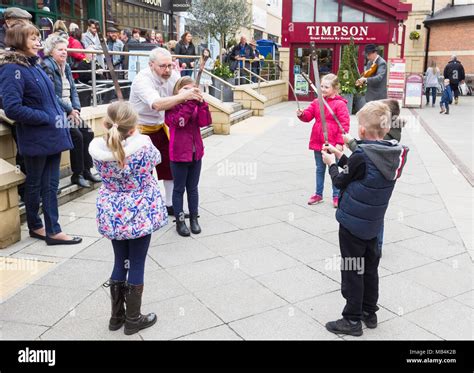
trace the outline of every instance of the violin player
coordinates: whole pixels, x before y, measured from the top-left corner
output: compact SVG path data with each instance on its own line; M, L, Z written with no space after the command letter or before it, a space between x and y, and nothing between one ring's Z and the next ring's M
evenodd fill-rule
M365 52L368 60L368 63L364 72L361 77L357 80L356 85L360 85L367 84L367 91L365 97L366 102L368 102L387 98L387 65L385 60L378 54L376 45L372 44L368 44L365 48Z

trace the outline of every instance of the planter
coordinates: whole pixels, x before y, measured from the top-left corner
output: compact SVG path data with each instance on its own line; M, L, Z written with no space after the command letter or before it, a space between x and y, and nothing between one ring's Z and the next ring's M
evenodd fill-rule
M233 90L229 87L218 80L213 78L213 86L217 88L217 90L210 86L210 94L220 100L221 100L221 91L219 90L223 90L223 94L222 99L223 102L233 102L234 97L233 96ZM234 84L234 78L226 78L228 79L223 79L225 80L231 84Z
M346 93L348 94L342 94L341 96L347 100L347 107L350 114L352 114L353 103L354 95L350 93Z

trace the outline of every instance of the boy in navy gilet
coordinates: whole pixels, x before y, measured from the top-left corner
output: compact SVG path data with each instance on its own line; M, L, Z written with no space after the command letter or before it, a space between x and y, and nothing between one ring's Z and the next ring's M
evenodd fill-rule
M387 105L381 102L375 101L366 104L357 114L359 123L358 132L360 139L357 147L349 158L330 144L323 149L323 161L328 165L333 184L340 189L339 205L335 215L339 224L339 239L341 255L341 292L346 301L346 305L342 313L343 318L326 324L328 331L338 334L362 335L362 320L370 328L377 327L378 269L380 255L377 245L377 236L382 226L385 213L397 179L399 178L406 161L408 148L399 144L396 140L382 140L390 129L391 118L390 111ZM338 166L344 170L339 173ZM335 157L339 158L337 165Z

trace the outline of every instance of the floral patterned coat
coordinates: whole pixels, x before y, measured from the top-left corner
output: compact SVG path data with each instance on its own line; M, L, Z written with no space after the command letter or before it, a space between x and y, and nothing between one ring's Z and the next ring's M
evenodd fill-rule
M111 151L107 146L104 138L94 138L89 147L89 151L94 161L94 165L102 179L102 185L99 190L96 202L97 210L97 223L99 233L110 239L119 240L136 239L150 234L168 223L167 211L162 199L158 184L152 173L153 168L161 162L161 155L152 143L149 136L142 135L137 132L124 141L124 148L126 156L125 167L121 168L115 160Z

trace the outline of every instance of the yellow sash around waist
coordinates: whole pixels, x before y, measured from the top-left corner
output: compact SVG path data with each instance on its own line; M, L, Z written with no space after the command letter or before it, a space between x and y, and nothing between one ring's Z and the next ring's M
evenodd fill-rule
M169 130L168 126L164 123L162 124L152 125L146 124L148 125L140 124L139 123L138 128L141 134L149 135L150 134L155 133L163 129L165 133L168 138L168 140L170 139Z

